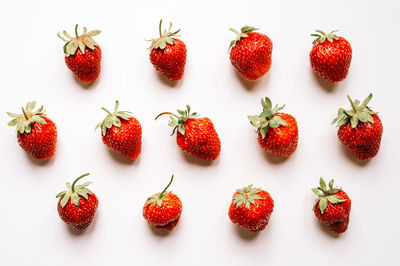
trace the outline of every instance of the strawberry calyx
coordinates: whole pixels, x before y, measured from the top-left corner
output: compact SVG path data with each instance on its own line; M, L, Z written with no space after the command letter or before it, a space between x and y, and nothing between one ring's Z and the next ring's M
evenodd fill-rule
M101 128L103 137L104 136L106 136L107 130L111 128L112 126L119 127L121 126L121 118L125 120L128 120L133 117L129 111L118 111L119 103L117 99L115 104L114 111L112 114L110 111L103 107L101 108L108 114L104 119L104 120L97 124L95 130L98 128Z
M75 37L70 36L64 29L63 33L65 37L61 36L61 34L57 32L57 36L67 43L63 47L64 52L67 57L71 55L74 55L78 48L81 50L82 54L85 54L85 48L87 47L94 51L96 45L97 47L98 45L94 40L92 37L97 35L101 33L101 31L99 30L95 30L88 32L86 27L83 27L83 34L79 35L78 34L78 24L76 24L75 29Z
M276 128L282 125L286 127L287 123L282 117L274 115L276 114L276 113L285 107L285 105L279 107L276 104L274 108L272 108L272 104L271 100L267 97L264 98L266 99L261 99L261 104L263 108L263 110L259 115L247 116L250 121L251 125L252 125L257 128L257 133L260 132L262 136L262 139L264 139L269 128Z
M72 186L68 181L66 184L68 190L60 192L56 197L57 198L63 197L60 202L60 206L63 208L65 207L69 200L70 198L71 200L75 206L80 206L79 199L80 196L86 199L87 201L88 197L88 194L91 194L91 192L85 188L93 182L87 182L83 184L79 185L76 185L77 181L90 174L86 173L78 177L72 184Z
M153 196L149 197L147 201L146 202L146 206L150 204L157 204L158 207L161 207L163 202L168 200L165 198L171 191L167 191L167 190L171 184L173 180L174 176L173 174L170 181L168 184L161 193L154 194Z
M179 28L176 32L171 32L172 25L171 21L168 30L164 30L164 32L162 32L161 27L162 23L162 19L161 18L159 25L159 33L160 37L158 38L152 38L151 40L147 40L151 42L151 43L150 47L148 49L150 50L155 49L159 49L157 48L163 49L165 48L167 43L171 45L174 45L175 41L173 38L174 37L179 37L181 36L176 34L181 30Z
M45 116L43 108L43 106L40 106L36 111L32 110L36 107L36 103L37 102L33 101L32 102L28 102L25 107L21 107L22 111L22 114L18 114L7 112L8 116L12 117L13 118L8 124L8 126L16 126L16 131L22 134L23 133L30 133L32 129L32 124L35 123L43 124L47 124L47 123L43 117Z
M349 95L347 97L351 105L352 109L348 110L344 110L343 108L339 108L338 112L338 116L333 120L331 124L338 122L337 126L339 127L345 124L350 120L351 126L352 128L356 128L360 120L362 122L367 122L374 123L374 119L373 119L372 115L377 113L371 110L367 105L373 97L371 92L366 99L362 103L359 107L360 101L358 100L352 101Z
M312 192L316 195L318 196L313 206L313 211L318 203L318 205L320 210L323 215L325 211L329 202L333 204L334 204L346 201L346 199L344 199L334 194L342 190L341 188L333 187L334 181L333 179L330 180L328 184L329 188L327 188L326 184L322 177L321 177L319 182L320 186L317 188L312 188Z
M332 43L333 43L333 40L339 40L338 36L334 33L340 31L338 30L334 30L327 34L324 31L320 30L316 30L317 33L314 33L310 35L317 38L313 41L313 44L315 44L318 40L321 44L324 43L326 39L327 40Z
M257 28L246 25L245 26L241 28L240 32L235 29L231 28L228 29L237 34L237 37L232 41L231 42L229 47L229 51L235 46L238 41L242 38L248 37L248 34L246 33L250 33L257 30L259 29Z
M173 130L171 136L174 135L177 128L179 132L183 135L185 134L185 128L184 126L187 120L196 118L199 116L196 112L192 113L190 113L190 106L186 104L186 110L177 110L177 112L182 116L179 116L173 113L169 112L163 112L156 116L155 120L156 120L161 116L166 114L170 115L170 120L168 125L173 128Z
M251 187L253 186L252 184L248 186L240 189L237 189L238 194L235 195L233 199L233 204L235 204L237 208L241 206L241 205L245 205L246 208L250 209L251 205L254 204L256 199L261 199L263 198L257 194L262 191L261 190L260 188L255 188Z

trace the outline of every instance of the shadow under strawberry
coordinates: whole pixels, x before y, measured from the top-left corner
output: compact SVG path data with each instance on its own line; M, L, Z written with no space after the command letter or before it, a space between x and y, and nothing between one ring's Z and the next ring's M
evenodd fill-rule
M338 145L342 153L353 163L361 167L366 165L368 164L370 160L367 160L363 161L359 160L348 150L340 143L338 143Z
M336 89L338 87L339 83L332 83L326 80L321 77L311 69L310 71L314 79L318 84L321 87L327 92L329 93L333 93Z
M237 79L247 91L254 91L263 87L267 86L268 81L269 83L270 75L267 75L261 78L260 80L256 81L250 81L243 79L237 71L234 70L236 69L232 69L232 71L236 77Z
M217 163L219 161L218 157L215 161L210 161L204 160L194 157L193 156L183 152L181 152L182 157L184 158L187 163L193 164L201 166L205 166L206 167Z
M167 78L160 73L158 72L156 72L156 74L158 78L163 84L168 86L172 88L176 88L181 87L182 81L183 80L177 81L173 81Z
M120 154L110 150L111 149L105 148L107 149L110 156L113 160L121 164L131 165L138 164L140 160L141 157L139 157L135 159L131 159L127 158Z
M242 228L234 225L231 227L235 227L236 232L239 237L244 240L249 241L250 241L256 238L259 234L258 232L253 232Z

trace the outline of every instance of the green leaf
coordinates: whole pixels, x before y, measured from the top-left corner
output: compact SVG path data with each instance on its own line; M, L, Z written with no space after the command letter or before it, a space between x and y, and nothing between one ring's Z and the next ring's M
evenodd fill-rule
M80 205L79 201L79 197L77 193L72 193L71 195L71 199L74 204L75 205L79 207Z
M371 115L365 112L362 112L358 114L358 117L361 122L368 122L370 119Z
M27 113L28 113L32 112L36 105L36 101L31 101L33 102L28 102L26 105L25 109Z
M7 115L13 118L17 118L21 116L20 115L13 113L7 112Z
M329 182L329 189L333 189L334 180L332 178Z
M313 188L311 189L313 193L317 196L321 196L321 195L320 191L316 188Z
M268 127L264 127L260 129L260 134L261 132L262 139L264 139L268 130Z
M355 115L351 116L350 120L351 126L352 128L356 128L358 124L358 118L357 114L353 114Z
M99 35L101 32L100 30L95 30L91 31L85 34L91 37Z
M59 198L63 196L67 193L67 191L63 191L59 193L56 195L56 198Z
M259 115L260 118L264 118L273 116L274 115L272 111L268 109L264 111Z
M327 206L327 202L328 202L326 198L320 198L319 203L319 207L322 214L324 213Z
M70 191L66 192L66 193L63 198L62 198L60 203L61 207L65 207L68 202L70 198L71 192Z
M185 129L184 124L179 124L178 126L178 130L183 136L185 133Z
M366 107L368 103L369 103L372 98L372 97L373 96L371 92L363 102L361 106L362 107Z
M105 120L105 123L104 123L106 127L107 128L111 128L112 126L112 118L111 117L107 117Z
M12 120L8 123L8 126L13 126L17 125L17 124L19 120L20 119L16 118Z
M321 189L325 191L326 189L326 184L322 177L320 179L320 183L319 181Z

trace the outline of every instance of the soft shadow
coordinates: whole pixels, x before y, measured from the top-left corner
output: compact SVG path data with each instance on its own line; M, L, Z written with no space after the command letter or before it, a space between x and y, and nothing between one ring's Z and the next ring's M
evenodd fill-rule
M157 73L157 75L159 79L163 84L168 86L172 88L180 87L180 85L182 81L183 77L181 80L177 81L173 81L167 78L160 73L161 72L156 71Z
M78 83L82 88L83 86L83 88L88 90L93 88L96 87L97 84L100 79L101 75L99 76L97 80L91 83L86 83L82 82L73 74L72 74L76 83Z
M262 151L264 155L264 156L267 160L268 161L273 164L281 164L287 161L290 157L282 157L276 156L265 151Z
M165 237L171 233L171 231L165 230L161 230L157 229L154 227L150 225L148 227L150 228L153 234L154 235L160 237Z
M247 241L251 241L256 238L259 234L259 232L253 232L235 225L233 225L235 228L237 235L242 239Z
M28 159L31 163L36 165L39 166L44 166L52 164L54 159L55 155L51 158L46 160L37 160L35 159L30 155L26 153L25 155L26 155Z
M345 154L346 157L355 164L362 167L368 164L370 160L363 161L358 159L355 155L348 150L342 145L340 145L340 148L343 154Z
M231 70L235 72L235 75L237 79L238 79L244 88L248 91L253 91L259 87L265 86L266 83L268 83L269 79L268 71L266 74L256 81L250 81L246 80L242 77L240 75L236 70L236 69Z
M218 158L214 161L204 160L197 158L191 155L187 154L181 151L182 155L186 161L187 162L189 163L198 165L203 166L209 166L211 165L216 161L220 159Z
M328 226L317 220L316 221L319 225L319 226L323 232L324 231L327 235L330 235L331 237L338 238L340 237L340 234L333 232L329 230Z
M111 157L117 162L121 164L131 165L138 164L140 160L140 156L136 159L131 159L127 158L122 155L107 148L108 151Z
M332 83L326 80L319 76L316 72L311 69L311 70L313 74L314 79L319 85L321 87L327 92L331 93L337 88L338 84L339 83Z

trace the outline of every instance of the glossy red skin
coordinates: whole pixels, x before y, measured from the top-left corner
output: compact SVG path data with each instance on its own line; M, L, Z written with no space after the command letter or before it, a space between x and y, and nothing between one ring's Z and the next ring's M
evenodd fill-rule
M177 195L172 193L168 193L165 197L166 200L163 200L161 207L154 203L148 204L143 206L143 216L150 225L160 230L172 231L175 227L179 221L182 211L182 203Z
M221 143L213 124L209 118L197 118L193 119L190 119L185 122L185 135L183 135L177 130L177 143L180 148L186 153L190 154L198 158L205 160L215 160L219 156L221 149Z
M86 47L84 55L78 47L74 55L65 56L65 62L68 67L76 76L81 82L87 83L91 83L97 80L100 74L101 66L101 50L99 46L95 46L94 50Z
M315 215L318 219L318 220L327 225L330 230L337 233L342 233L347 230L347 226L349 222L349 218L351 207L351 201L347 194L342 190L334 194L338 196L343 199L346 199L346 201L338 203L333 204L328 201L328 204L323 214L322 214L318 204L315 206L314 211Z
M310 53L310 59L311 65L314 70L318 75L332 83L338 82L344 80L347 75L349 70L352 57L352 49L349 42L345 39L338 36L339 40L333 40L333 44L326 39L322 44L318 40L313 47Z
M263 199L254 199L255 203L250 205L250 210L243 204L238 207L234 203L234 197L239 193L237 192L234 193L228 214L232 222L238 226L249 230L254 232L258 232L264 230L268 223L274 207L274 202L268 192L262 190L257 194Z
M60 203L63 197L60 198L57 205L57 209L60 217L66 224L79 231L81 231L85 229L91 224L93 220L98 207L98 200L95 194L92 192L88 196L87 200L79 195L79 201L80 205L79 207L73 204L70 198L68 202L62 209Z
M240 75L245 79L249 81L255 81L262 77L266 73L268 72L271 66L271 59L273 46L272 42L269 37L263 34L255 32L247 33L248 37L241 38L231 50L230 53L230 59L232 64L237 70Z
M39 160L43 160L50 159L54 155L56 150L57 134L57 130L56 126L53 121L46 117L42 116L46 122L46 124L42 124L34 122L31 126L31 133L17 133L17 137L19 144L25 152L29 154L35 159Z
M269 128L264 139L262 137L261 133L258 133L258 141L260 145L264 150L277 156L284 157L288 157L292 155L295 151L297 147L298 141L298 128L297 123L294 117L288 114L284 113L276 113L275 115L283 118L287 122L286 126L281 125L276 128Z
M101 132L103 143L107 146L113 151L118 153L129 159L135 159L139 156L141 152L142 134L142 130L141 125L137 119L132 117L128 120L120 119L121 123L121 127L112 126L109 130L108 128L105 137Z
M380 146L381 139L383 131L383 127L380 119L378 115L375 114L371 117L374 119L374 123L366 122L359 122L356 128L352 128L350 122L348 122L340 127L337 134L339 139L344 146L350 151L360 160L368 160L374 157L378 153Z
M156 48L158 49L152 49L150 53L150 60L156 70L169 79L173 81L178 81L183 77L186 60L186 55L187 51L184 42L178 39L174 39L175 41L173 45L167 44L164 49Z

